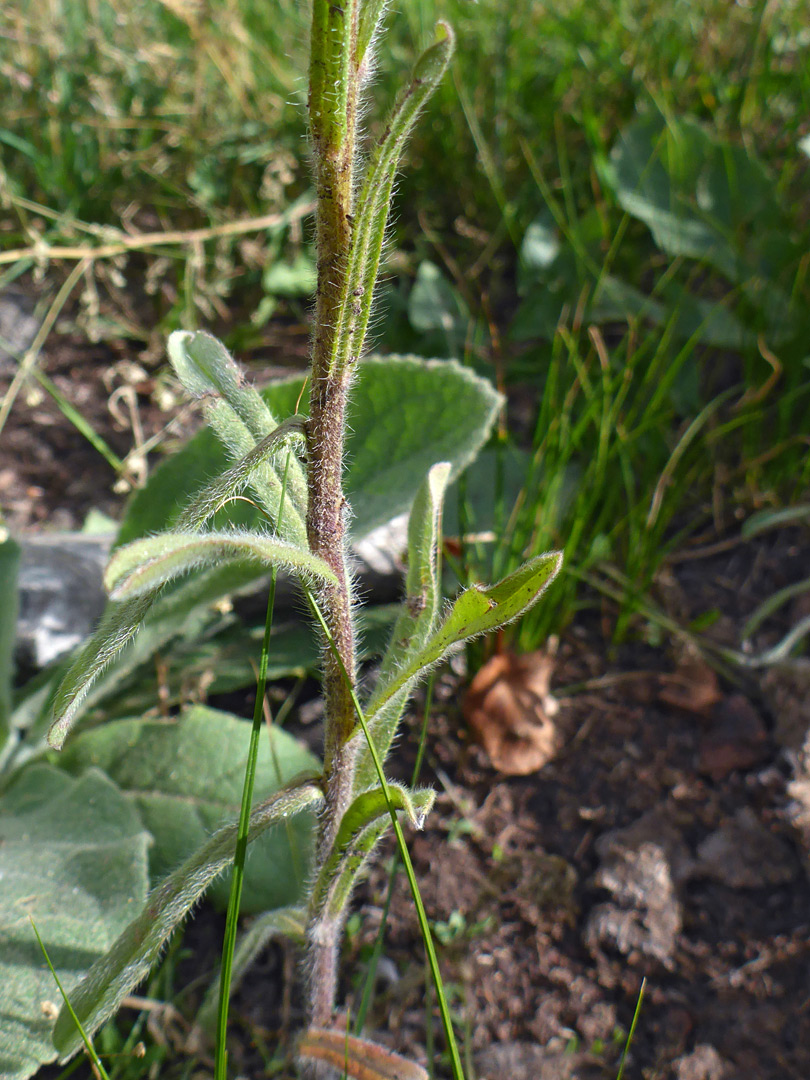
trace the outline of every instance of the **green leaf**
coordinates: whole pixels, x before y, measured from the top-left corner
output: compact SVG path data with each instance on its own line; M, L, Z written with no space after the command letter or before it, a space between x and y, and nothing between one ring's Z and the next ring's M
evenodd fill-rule
M327 909L332 917L339 918L362 869L378 840L391 824L390 810L382 788L378 787L358 795L343 816L334 842L319 872L313 888L311 903L312 910L319 913ZM411 791L402 785L388 780L388 792L392 807L405 813L412 825L421 829L435 799L435 792L429 789Z
M562 564L562 552L552 552L535 557L497 584L488 587L476 585L463 591L453 603L442 624L416 652L410 654L400 668L392 671L388 679L379 681L365 711L366 720L371 722L379 711L384 706L413 679L449 653L455 645L479 635L499 628L517 618L536 602L559 571ZM365 737L359 727L351 738L361 740Z
M46 1003L59 1004L59 995L29 922L32 917L67 993L71 996L81 978L115 940L147 897L147 836L136 809L100 771L90 769L80 780L39 762L20 772L0 799L0 1068L4 1080L24 1080L56 1056L51 1039L52 1024Z
M269 942L277 937L285 937L299 944L304 944L307 912L303 907L285 907L258 915L240 937L234 953L230 986L231 995L235 992L248 970ZM216 1026L219 997L219 970L211 978L209 988L197 1014L195 1023L205 1030L213 1032Z
M156 536L136 541L116 550L105 571L105 586L114 601L154 595L154 590L189 572L233 560L254 562L268 568L274 566L295 571L307 582L330 582L335 580L335 574L324 561L307 550L284 543L271 536L245 531L202 533L189 531L162 533Z
M614 190L622 208L648 225L657 245L670 256L684 256L709 261L732 281L742 280L750 274L751 256L765 233L779 227L781 214L774 195L775 185L764 166L744 147L722 142L692 119L667 119L656 113L639 118L621 132L602 177Z
M441 595L438 566L438 549L440 541L443 501L450 475L450 463L439 463L431 469L415 498L409 519L408 540L408 571L406 579L406 599L394 629L380 669L379 682L385 683L394 678L409 657L418 653L434 629L438 618ZM370 729L381 759L385 761L408 698L407 688L388 703L388 707L379 713ZM363 742L358 748L355 763L354 792L363 791L373 782L375 771L368 746Z
M60 765L75 774L90 765L102 768L133 801L154 838L150 859L151 881L157 881L195 851L218 826L238 816L251 728L250 722L216 710L195 705L173 721L118 720L76 735L60 756ZM241 910L255 912L288 905L299 899L308 872L312 822L303 814L293 826L270 830L249 850ZM256 799L265 799L301 772L317 770L320 764L307 748L283 730L273 725L261 741L257 764ZM217 882L211 898L220 906L227 906L229 882Z
M247 384L241 370L225 348L216 338L203 332L190 333L178 331L169 336L168 346L169 358L190 395L204 399L209 424L233 461L237 462L252 451L277 428L278 422L257 390ZM303 542L306 532L300 511L306 504L306 481L300 463L293 457L288 468L287 489L290 504L279 529L283 538L295 542ZM250 482L261 504L269 512L272 522L277 522L283 484L281 475L268 463L263 463L251 473ZM177 488L174 493L175 500L190 489Z
M431 262L425 260L420 264L408 303L408 316L412 326L418 331L425 333L438 330L463 339L469 319L469 312L459 295L442 274L439 268Z
M341 307L329 370L340 376L357 362L362 353L367 331L394 186L402 153L419 114L445 73L453 52L455 40L453 31L448 23L441 21L436 24L435 41L417 60L409 83L399 95L386 121L382 136L374 148L355 204L357 208L344 286L341 295Z
M90 1035L114 1013L122 1001L147 975L156 962L165 943L216 878L233 861L238 825L232 824L220 829L205 845L151 892L140 915L126 927L108 952L93 965L85 979L70 994L71 1004L85 1031ZM323 799L321 788L312 780L303 780L277 793L252 811L249 837L252 841L268 828L296 815ZM61 1059L66 1060L81 1046L81 1038L67 1010L62 1008L53 1031L53 1040Z
M97 629L83 648L60 683L53 702L53 720L48 733L48 741L53 748L61 749L72 725L92 686L107 667L133 638L140 627L153 601L153 597L148 595L107 606Z
M502 400L491 384L455 362L393 356L369 358L361 362L352 391L347 418L349 438L345 486L352 509L352 534L357 540L409 508L427 470L438 461L450 461L454 477L469 464L488 437ZM226 457L212 432L206 429L155 470L145 487L134 495L119 535L119 544L174 526L179 516L178 493L196 490L225 469ZM303 385L303 375L274 383L262 393L273 415L288 416L294 413ZM236 525L250 526L258 516L239 502L215 519L217 529L230 520Z
M27 731L23 753L36 753L44 730L48 730L48 742L56 749L61 749L69 730L78 717L112 695L131 679L139 669L153 661L154 655L178 638L192 642L198 640L224 618L215 605L224 596L255 588L256 572L251 564L232 563L208 571L172 587L154 600L149 597L109 604L96 631L69 665L66 674L60 664L55 680L57 689L41 690L32 701L23 701L14 714L15 725Z
M200 530L210 522L224 505L233 500L251 481L255 473L267 460L271 454L278 455L285 447L289 450L289 442L293 439L303 444L305 416L296 415L289 417L264 438L238 462L201 490L180 514L177 525L180 530ZM284 534L284 522L280 522L280 531ZM282 471L286 466L286 460L281 463ZM268 514L274 508L266 507Z
M13 659L15 646L18 603L17 578L20 554L20 546L10 537L0 544L0 754L4 747L10 731L10 717L12 706L13 668Z

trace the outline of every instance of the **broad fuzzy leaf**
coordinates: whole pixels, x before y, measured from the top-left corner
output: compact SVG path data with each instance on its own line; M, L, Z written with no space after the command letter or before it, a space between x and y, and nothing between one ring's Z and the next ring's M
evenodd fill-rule
M276 567L296 571L305 581L334 582L335 574L324 561L307 550L282 542L271 536L250 532L223 532L201 533L189 531L165 533L129 544L114 553L105 572L105 586L113 600L123 600L144 596L151 597L157 589L186 573L233 560L253 562L265 567Z
M536 602L559 571L562 564L562 553L555 552L537 556L495 585L486 587L476 585L463 591L452 604L441 625L417 651L409 656L398 671L394 670L388 679L379 682L365 711L366 720L371 722L379 711L383 707L414 678L444 657L458 644L484 633L495 630L517 618ZM365 738L359 726L351 738L359 741Z
M110 722L77 735L64 751L59 764L75 774L90 765L101 767L132 800L155 841L150 856L151 880L157 882L201 846L217 827L238 817L250 736L251 723L224 712L196 705L171 722L135 719ZM303 814L292 824L268 831L249 849L241 910L252 913L285 906L299 899L308 876L312 821ZM318 770L319 762L303 744L275 725L261 738L257 763L255 797L264 800L301 772ZM229 880L216 881L211 897L220 907L227 907Z
M70 994L72 1007L86 1032L91 1034L115 1012L124 997L138 985L155 964L165 943L216 878L233 861L238 825L232 824L222 829L150 894L142 913L127 926L107 954L94 964L86 977ZM252 811L248 839L253 840L269 827L295 815L322 800L322 791L314 780L302 780L273 796ZM66 1060L81 1046L81 1038L68 1011L63 1007L58 1016L53 1035L54 1044L62 1060Z
M51 1039L54 1010L61 1000L29 922L32 918L68 995L72 996L79 980L114 941L147 897L147 850L150 839L135 808L100 771L90 769L80 780L39 762L21 771L0 799L0 1059L0 1075L6 1080L24 1080L56 1056Z

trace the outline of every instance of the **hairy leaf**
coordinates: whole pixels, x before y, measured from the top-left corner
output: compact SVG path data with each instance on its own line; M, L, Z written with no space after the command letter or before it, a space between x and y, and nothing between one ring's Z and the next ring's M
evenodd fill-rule
M76 984L125 927L148 895L147 852L150 839L135 808L100 771L90 770L79 780L38 762L19 772L0 799L0 1056L0 1074L6 1080L23 1080L56 1056L50 1037L59 994L31 927L32 918L67 993L72 997Z
M202 490L182 512L177 523L178 530L196 530L205 526L223 506L237 495L249 484L254 473L267 459L271 453L277 453L294 438L303 444L304 438L302 428L306 418L295 414L286 420L260 442L238 462ZM277 526L280 533L284 535L284 525L281 521ZM288 507L284 518L290 513Z
M238 461L250 452L277 428L278 422L260 393L247 384L240 368L222 344L211 335L203 332L191 333L178 331L169 336L168 349L170 360L189 393L204 400L210 425L233 461ZM289 503L281 535L288 540L302 540L306 533L301 513L306 503L306 480L299 461L292 459L289 465L287 482ZM276 523L281 499L283 468L274 469L270 463L262 462L251 472L250 482L261 504Z
M438 461L450 461L454 478L471 462L488 437L503 400L490 383L453 361L432 361L410 356L366 357L359 366L347 413L349 450L345 480L346 493L352 508L351 530L357 540L400 513L408 511L426 472ZM178 525L178 493L200 489L210 478L226 469L226 457L211 430L204 430L155 470L145 487L133 496L118 539L122 543ZM274 383L262 393L274 415L292 415L303 388L303 377L298 376ZM236 503L217 519L217 528L227 520L248 527L258 516L243 503Z
M64 750L59 765L76 774L91 764L102 768L136 805L155 842L150 854L150 873L154 884L205 843L206 838L226 821L238 818L251 726L249 722L222 711L194 705L173 721L132 719L110 722L78 734ZM300 815L294 824L269 830L249 850L241 910L254 913L288 905L299 899L308 876L312 823L307 815ZM257 761L255 797L264 800L297 775L320 767L318 761L303 744L273 724L261 739ZM227 907L229 880L216 881L211 897L219 907Z
M451 27L444 21L436 25L436 40L416 62L410 82L398 98L388 118L381 138L372 153L356 204L358 208L345 281L331 367L333 371L342 372L355 363L361 354L368 326L393 189L402 153L422 108L433 93L446 70L453 52L455 38Z
M53 720L48 733L48 742L54 749L61 749L72 725L92 686L105 669L133 638L139 629L154 599L152 595L145 595L117 604L107 606L97 629L83 648L60 684L53 703Z
M458 644L481 634L495 630L517 618L536 602L559 571L562 563L562 553L554 552L537 556L495 585L486 587L477 585L463 591L453 603L439 628L432 634L422 647L409 657L399 670L394 670L389 678L378 683L365 711L367 721L372 721L379 710L385 705L414 678L445 656ZM352 738L358 740L365 738L359 726Z
M233 861L238 825L233 823L217 832L204 847L182 865L151 893L141 914L127 926L107 954L94 964L86 977L69 996L78 1020L90 1035L115 1012L124 997L138 985L155 964L166 941L215 879ZM279 792L253 810L250 821L249 839L253 840L267 828L297 814L323 799L321 789L314 780L306 779ZM61 1059L66 1060L81 1046L81 1038L67 1009L63 1007L56 1021L53 1040Z
M434 629L438 618L441 595L438 566L438 551L441 538L441 524L444 494L450 477L450 464L440 463L432 467L416 495L409 519L408 536L408 570L406 580L406 598L399 618L394 627L389 645L382 662L378 682L384 683L394 678L409 657L418 653ZM370 730L381 759L385 760L408 699L410 686L406 686L378 713ZM375 771L367 743L363 739L356 750L354 792L364 791L374 781Z
M326 857L316 879L312 894L312 910L320 911L328 907L331 915L340 916L361 870L379 838L391 823L389 806L381 786L358 795L344 814L330 852ZM410 791L402 785L389 781L388 788L391 804L396 810L404 812L415 827L421 829L435 799L435 792L428 789Z
M189 531L165 533L129 544L114 553L105 572L105 585L113 601L143 596L152 597L155 590L191 570L201 569L230 560L243 560L269 567L274 566L295 571L307 581L335 581L334 573L324 561L307 550L282 542L271 536L242 531L203 533Z
M347 1031L311 1028L304 1033L298 1045L298 1057L303 1060L322 1062L330 1066L352 1080L429 1080L428 1074L422 1067L375 1043L350 1035Z

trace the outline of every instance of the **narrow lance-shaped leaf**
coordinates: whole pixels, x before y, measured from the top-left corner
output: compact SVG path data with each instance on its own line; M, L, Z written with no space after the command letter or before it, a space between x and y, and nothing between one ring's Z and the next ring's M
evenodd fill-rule
M127 599L145 594L150 595L158 588L191 570L219 564L227 560L246 560L293 570L306 581L334 582L334 573L324 561L307 550L280 541L270 536L235 530L231 532L172 532L132 542L114 553L105 572L105 586L113 600Z
M355 53L355 60L362 78L367 75L372 62L372 56L366 56L387 9L387 0L362 0L359 13L357 39Z
M55 749L61 749L73 723L92 686L107 667L132 639L138 631L155 598L154 594L140 596L120 604L108 605L97 629L85 645L61 682L53 703L53 721L48 733L48 742Z
M293 439L303 440L303 429L307 418L297 414L283 421L276 429L263 439L238 462L205 487L181 513L176 525L178 531L201 529L222 507L225 503L236 496L250 483L254 473L267 459L272 452ZM278 523L278 532L283 533L282 523Z
M229 991L231 996L238 988L245 974L268 943L276 937L285 937L300 945L304 943L306 927L306 911L298 907L286 907L266 912L255 918L246 931L240 936L234 953ZM213 1031L216 1023L219 1000L219 971L215 971L211 978L209 989L197 1013L196 1022L202 1029Z
M149 589L140 589L136 598L106 609L99 626L68 671L55 697L53 709L54 719L48 738L51 745L58 750L63 745L68 732L92 686L107 667L132 639L141 627L149 610L161 591L161 585L155 584ZM253 479L256 470L263 465L267 456L279 443L296 434L304 421L304 417L292 416L279 425L246 454L236 465L203 489L181 514L179 528L191 530L201 529L227 499L231 498ZM290 532L304 541L304 531L301 517L296 513L291 531L286 529L287 516L280 524L282 532Z
M73 722L94 683L139 631L149 610L160 594L161 586L156 584L150 589L138 590L138 595L114 606L108 606L98 627L66 674L54 700L54 720L47 739L55 749L61 748ZM241 490L275 446L298 433L303 417L293 416L281 424L255 447L236 465L203 489L181 514L178 528L192 531L202 528L226 501Z
M168 354L177 374L190 394L204 400L209 423L234 460L241 459L278 426L277 421L256 389L246 384L242 371L223 345L208 333L176 331L168 339ZM286 539L300 540L306 533L301 514L306 503L306 481L299 462L292 460L288 471L287 490L291 505L280 532ZM262 463L251 475L251 485L273 521L277 521L283 480L269 464Z
M440 589L438 564L443 500L450 477L451 465L443 462L432 467L416 495L409 519L408 534L408 570L406 580L406 598L381 666L378 685L386 685L407 662L409 656L418 652L435 628L439 613ZM381 759L385 760L408 699L410 687L406 686L377 713L370 730ZM364 791L374 780L374 765L366 742L363 738L358 744L355 765L354 791Z
M446 71L454 48L454 34L448 23L441 21L436 26L437 41L424 52L415 65L410 82L395 103L381 138L372 154L356 203L357 213L342 302L332 367L334 371L343 372L359 358L366 336L394 184L403 150L421 111Z
M319 872L313 888L311 903L314 911L321 912L328 907L330 914L337 917L342 911L361 868L382 834L391 823L389 807L381 786L358 796L344 814L332 847ZM421 829L435 799L435 792L429 789L410 791L402 785L388 781L388 791L391 804L396 810L404 812L415 827Z
M536 602L559 571L562 564L562 552L553 552L537 556L495 585L487 587L475 585L461 593L453 603L441 625L428 639L388 681L378 684L365 712L366 720L371 720L384 705L412 679L444 657L458 644L481 634L495 630L519 617ZM356 732L352 738L362 738L362 732Z
M113 945L109 952L93 965L88 974L71 995L71 1001L75 1014L87 1033L91 1034L116 1011L124 997L138 985L153 967L165 943L214 880L233 860L238 826L234 824L219 830L203 848L181 866L151 893L142 914L130 924ZM276 823L309 807L324 797L315 779L307 778L279 792L251 812L249 841ZM80 1048L82 1040L67 1009L62 1008L54 1028L53 1041L63 1061Z
M429 1080L427 1072L420 1066L376 1043L353 1036L342 1030L310 1028L304 1034L298 1044L297 1053L299 1059L324 1063L339 1071L340 1075L356 1080Z

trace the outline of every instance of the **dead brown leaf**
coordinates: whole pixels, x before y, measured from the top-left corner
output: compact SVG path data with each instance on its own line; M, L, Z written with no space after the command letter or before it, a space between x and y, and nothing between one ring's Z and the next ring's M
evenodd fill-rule
M463 700L462 710L469 727L486 752L493 766L506 775L527 775L540 769L555 756L560 746L559 732L553 718L560 708L550 693L550 679L554 666L554 659L548 652L540 650L520 656L512 652L499 653L488 661L475 676Z

